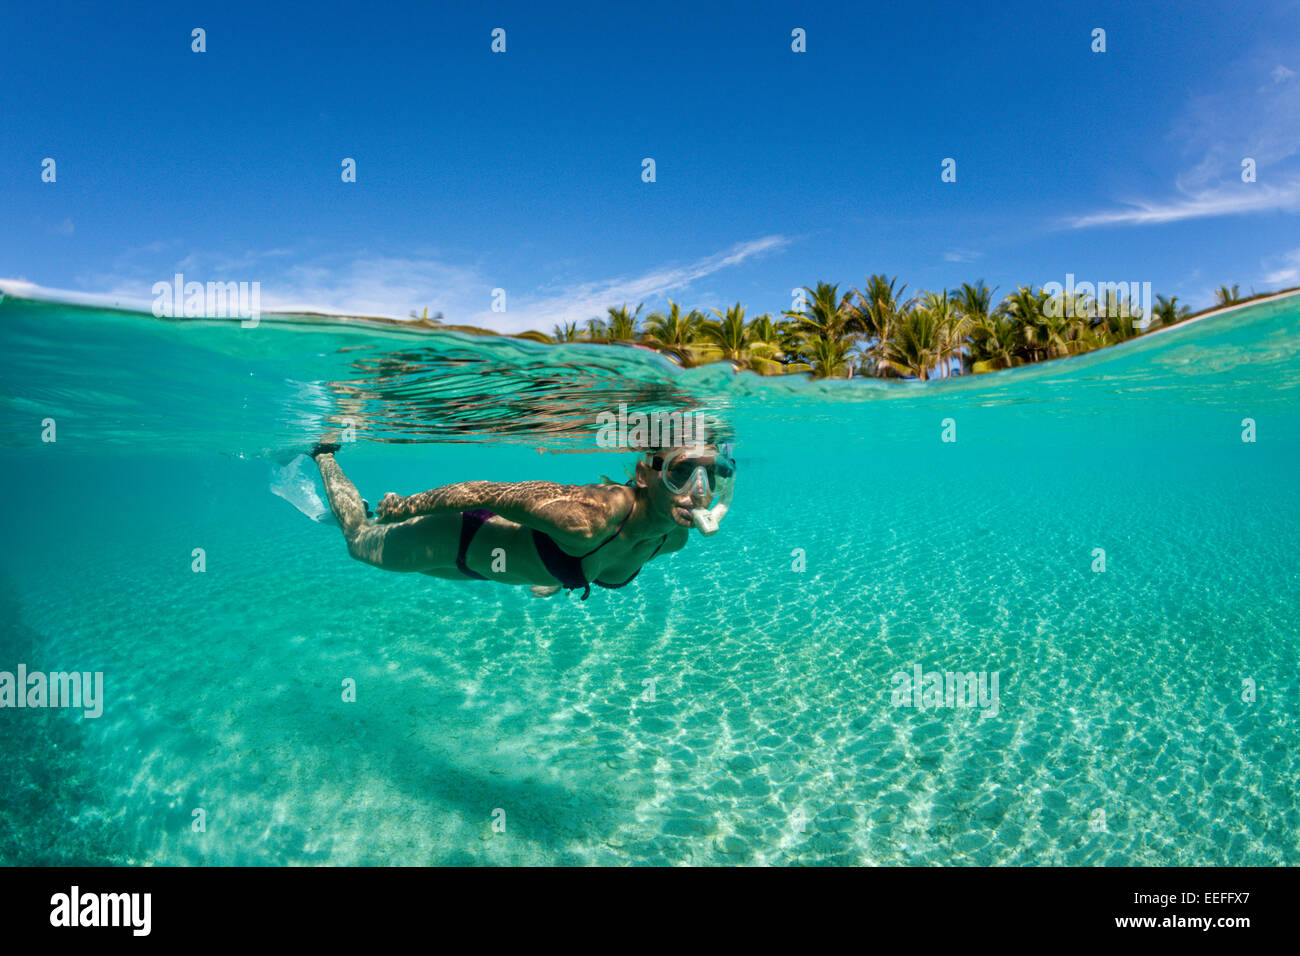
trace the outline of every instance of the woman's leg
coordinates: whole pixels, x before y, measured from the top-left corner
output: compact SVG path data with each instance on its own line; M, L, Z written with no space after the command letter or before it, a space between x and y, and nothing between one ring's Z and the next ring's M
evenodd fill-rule
M314 456L324 482L330 506L346 538L349 552L352 557L382 569L401 572L425 572L454 571L462 518L459 514L416 517L399 523L379 525L368 519L362 498L353 484L343 473L331 452L321 452Z

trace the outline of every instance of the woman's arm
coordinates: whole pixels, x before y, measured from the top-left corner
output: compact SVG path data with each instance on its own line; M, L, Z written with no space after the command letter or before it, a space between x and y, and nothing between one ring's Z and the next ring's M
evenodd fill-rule
M579 544L597 535L614 519L625 514L632 504L632 492L624 486L573 486L541 481L512 483L481 481L469 481L440 487L407 497L388 495L379 503L376 520L381 523L399 522L414 517L486 509L512 521Z

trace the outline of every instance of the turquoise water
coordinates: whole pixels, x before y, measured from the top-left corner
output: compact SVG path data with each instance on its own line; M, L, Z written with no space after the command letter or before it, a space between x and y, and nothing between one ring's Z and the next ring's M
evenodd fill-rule
M407 335L359 324L181 322L7 297L0 305L5 550L0 555L0 669L103 671L105 711L97 720L64 710L0 709L0 861L7 863L321 864L1294 864L1300 860L1299 604L1300 298L1257 304L1080 359L931 385L762 380L715 367L682 373L644 350ZM735 506L718 535L647 566L628 589L537 600L524 589L386 573L349 559L337 528L312 523L268 491L270 456L347 417L359 433L338 459L368 500L470 478L585 482L622 473L628 457L594 449L595 415L624 401L636 409L708 409L735 426L739 469ZM895 706L894 674L922 671L998 673L998 708ZM42 419L56 420L57 442L41 442ZM1243 418L1256 421L1257 441L1242 442ZM193 548L205 549L206 572L191 570ZM342 700L343 679L356 680L356 702Z

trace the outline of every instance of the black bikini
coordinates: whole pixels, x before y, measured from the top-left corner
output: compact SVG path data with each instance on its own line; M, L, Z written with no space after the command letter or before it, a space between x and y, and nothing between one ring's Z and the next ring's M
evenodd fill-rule
M609 589L620 588L628 584L639 574L640 568L624 581L617 584L608 584L598 580L588 583L582 565L583 560L601 549L619 535L632 513L631 508L615 532L590 551L580 556L571 555L561 550L549 535L536 529L532 531L534 543L539 556L547 570L565 588L571 590L584 589L581 599L585 601L589 597L591 583ZM466 553L474 536L485 521L494 516L493 511L482 509L462 513L462 525L456 562L457 569L471 578L487 580L485 576L474 571L465 564ZM667 532L657 547L646 560L654 558L668 538Z

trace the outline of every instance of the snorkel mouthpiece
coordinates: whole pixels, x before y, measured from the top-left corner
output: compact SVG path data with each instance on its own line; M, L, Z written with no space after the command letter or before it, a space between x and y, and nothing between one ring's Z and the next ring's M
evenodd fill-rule
M704 506L691 509L691 514L694 527L705 536L711 536L718 531L720 522L727 513L732 501L734 486L734 477L716 479L718 502L711 508L706 506L712 498L702 470L697 470L694 490L702 486L704 493L702 499ZM730 444L722 447L723 453L729 457L731 453Z
M724 504L720 504L711 509L697 508L692 510L691 515L695 528L706 536L711 536L718 531L720 521L729 508Z

